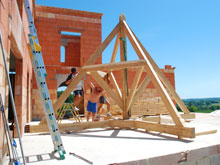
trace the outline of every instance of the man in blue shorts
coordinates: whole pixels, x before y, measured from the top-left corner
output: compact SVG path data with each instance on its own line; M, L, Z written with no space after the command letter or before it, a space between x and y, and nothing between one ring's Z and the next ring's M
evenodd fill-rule
M92 116L92 121L94 121L96 112L97 112L97 102L99 98L103 91L103 89L99 86L95 87L91 82L91 93L88 101L87 108L88 113L87 116L87 120L88 122L91 114Z

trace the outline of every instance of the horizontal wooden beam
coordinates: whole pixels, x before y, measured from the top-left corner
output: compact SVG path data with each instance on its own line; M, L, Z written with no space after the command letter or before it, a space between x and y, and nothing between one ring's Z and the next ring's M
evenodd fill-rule
M114 63L102 64L90 65L84 66L83 65L82 70L86 72L94 71L103 70L101 71L106 70L115 70L128 68L132 68L146 65L146 64L145 60L137 60L135 61L127 61Z
M187 114L180 114L180 116L184 119L195 119L196 118L196 114L194 113L191 113Z
M208 131L198 132L194 135L199 136L204 135L217 133L217 130L210 130Z
M74 123L62 123L58 124L59 130L62 131L80 131L85 129L94 128L104 128L109 127L109 121L99 121L97 122L90 122ZM49 131L48 129L48 125L44 124L46 125L30 125L30 133L44 132L48 132Z
M195 138L195 128L183 127L182 127L171 125L160 124L143 121L127 120L107 120L105 121L92 122L74 123L64 123L58 124L60 131L80 131L85 129L94 128L106 128L110 127L115 128L124 128L143 129L147 131L153 131L157 132L170 134L175 135L179 137L191 138ZM48 132L48 125L31 125L30 128L30 133L44 132ZM205 133L215 133L215 131L210 131ZM202 135L202 133L197 133L197 135Z
M143 121L139 121L123 120L110 120L109 122L110 127L129 128L134 128L136 129L141 128L139 129L144 129L147 131L153 131L157 132L170 134L175 135L182 137L189 138L195 138L195 128L184 127L172 125L159 124L155 123L147 122Z

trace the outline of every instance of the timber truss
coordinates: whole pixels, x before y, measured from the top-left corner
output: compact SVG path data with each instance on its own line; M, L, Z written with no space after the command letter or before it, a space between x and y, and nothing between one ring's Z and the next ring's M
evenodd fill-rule
M185 127L181 116L178 112L172 100L173 98L185 115L189 114L189 111L180 98L173 87L170 83L147 51L143 46L126 22L123 13L120 17L119 22L105 40L97 49L82 68L77 76L69 85L59 98L54 105L54 111L57 111L63 104L74 88L88 71L92 76L114 101L123 111L123 120L114 120L83 123L75 123L63 125L59 124L59 128L62 130L73 129L82 129L98 127L112 127L144 129L147 131L153 131L175 135L179 137L191 138L195 138L195 128ZM174 124L170 125L166 124L154 123L147 121L128 120L129 118L128 111L139 97L151 80L158 92L169 114L172 119ZM116 38L110 64L95 64L96 61L105 49L113 39L115 36ZM140 60L134 61L126 61L126 45L124 45L127 37ZM106 71L110 72L111 78L113 81L114 90L108 85L98 73L97 71ZM128 90L127 75L127 68L136 68L136 73L130 90ZM121 74L121 89L120 89L112 71L114 70L120 70ZM117 51L120 44L120 62L115 62ZM139 83L143 70L147 71L147 75L143 81ZM47 131L46 125L41 125L41 131ZM31 129L30 132L34 132Z

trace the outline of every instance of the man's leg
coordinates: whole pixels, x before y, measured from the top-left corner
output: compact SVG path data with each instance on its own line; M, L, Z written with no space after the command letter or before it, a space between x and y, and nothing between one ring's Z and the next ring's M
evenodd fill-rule
M97 113L92 113L92 121L95 121L95 114Z
M110 104L106 98L107 111L107 116L112 117L112 114L110 112Z
M74 100L74 105L77 106L78 106L81 101L83 98L80 94L76 94L78 95L75 95Z
M90 117L91 112L87 111L88 113L87 114L87 118L86 116L88 122Z

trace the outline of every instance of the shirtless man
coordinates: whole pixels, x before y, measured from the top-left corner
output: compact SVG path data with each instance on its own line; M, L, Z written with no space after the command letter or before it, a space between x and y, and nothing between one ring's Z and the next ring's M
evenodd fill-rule
M97 112L97 101L98 101L101 94L102 94L103 90L100 86L95 87L92 83L91 85L91 93L88 101L87 108L88 113L87 116L87 121L89 121L90 116L92 113L92 121L94 121L96 112Z

